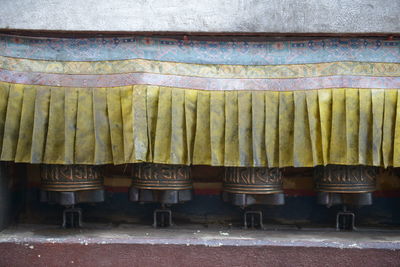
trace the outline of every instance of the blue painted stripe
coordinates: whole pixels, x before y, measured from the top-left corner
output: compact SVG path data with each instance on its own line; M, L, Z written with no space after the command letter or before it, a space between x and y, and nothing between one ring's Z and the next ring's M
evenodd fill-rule
M126 38L89 38L83 39L19 37L4 35L0 35L0 55L12 57L64 61L89 61L133 59L138 58L154 60L206 64L229 64L252 65L299 64L344 61L379 62L387 62L396 63L400 62L400 40L369 39L356 38L352 39L341 39L335 38L319 40L269 41L248 42L244 41L184 41L175 39L142 37L138 36Z

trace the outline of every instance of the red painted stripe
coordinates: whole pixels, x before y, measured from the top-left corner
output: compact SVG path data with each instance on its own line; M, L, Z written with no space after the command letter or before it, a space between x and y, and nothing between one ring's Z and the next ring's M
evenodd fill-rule
M284 192L286 196L316 196L316 191L312 190L303 189L297 190L299 189L284 189Z
M219 195L221 194L221 190L217 189L209 188L210 189L204 188L200 188L202 189L195 189L194 192L196 195Z

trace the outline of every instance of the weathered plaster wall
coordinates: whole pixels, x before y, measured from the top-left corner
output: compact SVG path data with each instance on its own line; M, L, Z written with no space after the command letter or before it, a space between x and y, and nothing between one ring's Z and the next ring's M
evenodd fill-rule
M0 163L0 231L4 228L10 223L12 215L11 214L12 204L11 195L12 195L10 186L10 182L11 178L10 175L7 170L6 165L5 163Z
M199 0L195 1L179 0L138 0L134 1L114 0L71 0L67 1L59 0L0 0L0 29L35 30L98 31L163 32L180 32L269 33L400 33L400 0L268 0Z

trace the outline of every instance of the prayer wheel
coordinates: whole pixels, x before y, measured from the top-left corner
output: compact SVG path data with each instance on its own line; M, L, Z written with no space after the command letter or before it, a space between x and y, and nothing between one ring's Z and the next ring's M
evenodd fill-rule
M356 165L358 166L336 165L329 165L325 166L317 166L314 173L315 177L316 190L318 191L318 203L329 206L342 204L343 205L357 206L370 205L372 204L372 192L376 190L376 178L378 171L378 167L368 166L364 166Z
M282 174L280 168L243 167L225 167L225 174L223 182L223 201L230 202L235 205L244 207L255 204L278 205L284 204L284 199L282 183Z
M316 189L318 192L318 203L330 207L336 205L342 205L342 210L336 213L336 230L356 230L355 223L356 214L347 208L351 207L353 208L372 204L372 192L376 190L376 177L378 173L378 168L370 166L362 166L358 165L354 166L340 165L329 165L325 166L316 166L314 176L315 174Z
M82 165L42 165L41 172L41 186L42 190L49 191L56 191L58 192L69 191L73 192L87 190L103 190L103 180L98 166Z
M181 165L158 164L148 163L142 163L140 164L134 164L132 171L132 185L129 192L129 197L130 201L144 203L152 202L161 204L161 209L155 209L153 213L153 227L161 227L172 226L172 211L165 206L185 202L192 199L192 183L189 166Z
M102 178L100 167L91 165L41 165L41 201L55 203L66 206L71 206L79 203L90 202L100 202L104 201L103 177Z
M103 178L99 166L87 165L41 165L41 201L46 202L59 204L65 206L66 208L63 212L63 227L82 227L82 212L80 208L75 208L74 205L81 203L89 203L104 202L104 197Z
M174 204L191 200L192 196L192 183L189 166L181 165L163 164L142 163L133 165L132 172L132 185L130 191L130 201L149 202L157 202L165 204Z

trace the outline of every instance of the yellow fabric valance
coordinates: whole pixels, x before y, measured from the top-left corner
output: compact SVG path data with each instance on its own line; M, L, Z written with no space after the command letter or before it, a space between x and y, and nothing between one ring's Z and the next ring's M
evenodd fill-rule
M202 164L220 166L257 166L280 167L293 166L304 167L325 164L361 164L379 166L400 166L400 120L399 95L397 89L365 89L345 88L287 91L210 91L158 86L139 85L107 88L79 88L16 84L4 82L0 84L0 160L33 163L62 164L120 164L146 161L157 163L182 164Z

